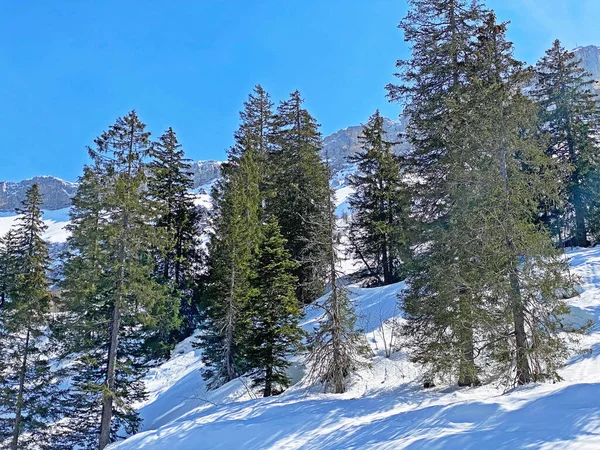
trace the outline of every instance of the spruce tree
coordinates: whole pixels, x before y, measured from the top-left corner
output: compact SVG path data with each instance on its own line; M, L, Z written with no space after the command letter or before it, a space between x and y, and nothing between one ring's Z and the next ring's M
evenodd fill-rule
M275 128L273 140L275 147L269 154L270 186L274 187L267 198L266 211L277 218L292 258L299 264L296 274L299 282L297 296L301 303L308 304L323 294L324 283L327 278L327 249L324 244L327 240L327 234L323 234L328 224L328 205L330 193L328 171L320 156L320 152L322 148L321 137L316 121L302 105L304 101L296 90L288 100L280 104L274 119Z
M430 374L437 375L458 372L458 382L462 385L477 384L474 350L474 320L478 300L462 281L465 262L458 258L468 258L468 249L458 249L455 245L464 246L469 243L458 236L461 231L453 221L454 210L459 192L454 192L457 186L454 174L463 172L463 124L458 120L456 108L461 104L460 96L463 89L469 84L467 62L472 50L474 36L483 19L483 8L480 1L456 0L411 0L409 12L400 24L406 41L411 44L412 54L410 59L397 61L401 85L387 85L389 100L406 103L404 114L408 120L407 134L412 150L404 162L411 183L412 210L421 227L412 246L418 250L414 261L417 266L409 280L410 289L403 305L409 318L405 330L412 345L414 358L429 366Z
M155 331L178 326L177 315L178 305L166 289L153 278L154 266L152 249L159 248L160 232L154 225L157 219L157 208L145 189L147 166L146 162L150 149L149 134L135 112L131 112L111 126L96 139L94 148L89 148L92 165L85 170L72 208L68 258L65 264L62 308L65 312L61 331L65 337L65 353L70 355L73 376L67 426L71 431L72 445L103 448L118 437L118 431L122 428L128 433L135 433L139 425L139 419L132 407L133 402L144 398L143 376L145 372L144 341L152 337Z
M476 248L474 261L488 261L485 265L479 264L480 276L487 283L480 291L481 296L491 296L490 308L502 303L511 331L509 339L501 332L493 338L494 346L499 349L502 336L509 351L504 366L513 369L513 380L517 385L545 379L558 379L556 371L566 356L566 346L560 335L560 316L569 311L561 297L561 292L573 293L572 281L568 275L567 264L559 252L555 250L546 230L535 225L539 200L556 194L554 186L553 160L545 154L545 142L536 135L537 121L536 106L520 91L532 76L512 54L512 43L506 40L506 24L497 23L493 13L489 13L478 31L473 60L469 65L473 88L468 91L466 105L473 118L475 136L483 136L476 155L478 169L484 176L481 181L487 186L485 197L478 201L475 212L484 228L485 244ZM503 327L495 327L496 333Z
M250 300L254 295L252 281L255 276L257 251L261 236L261 224L263 197L260 187L263 182L264 169L260 162L265 160L259 151L263 129L260 121L256 122L253 113L254 98L252 94L241 115L242 122L235 136L235 146L229 151L228 160L222 167L222 177L217 183L212 193L214 209L211 219L212 231L208 248L209 253L208 274L203 300L204 330L198 345L204 349L204 360L207 366L204 375L210 382L210 387L217 387L246 372L248 368L247 359Z
M285 240L280 233L279 225L272 215L263 226L262 238L256 260L256 274L252 284L254 296L251 300L251 326L249 333L248 363L251 367L254 384L264 386L263 395L267 397L278 393L290 385L290 380L285 371L290 364L287 357L299 351L303 334L298 322L303 312L295 297L296 277L292 274L297 265L290 258L289 252L285 248Z
M5 242L5 249L9 249L11 262L10 276L4 281L4 304L0 312L0 340L3 350L0 356L0 442L5 448L18 449L49 449L54 448L56 436L52 432L52 422L58 419L61 411L61 392L59 388L57 374L51 370L48 357L52 352L47 330L50 320L50 303L52 295L50 291L48 246L42 236L47 227L42 220L41 206L43 201L36 183L28 189L21 208L17 210L19 216L16 228L8 236Z
M406 272L410 256L408 236L408 217L409 199L402 178L400 159L393 151L393 144L386 140L383 118L378 111L370 119L360 138L364 150L348 159L357 166L357 173L352 175L349 180L354 192L348 200L353 213L350 228L350 238L354 256L364 262L370 274L382 277L383 285L399 281Z
M163 232L166 243L161 243L162 248L156 251L157 266L155 270L157 279L171 289L174 297L179 297L179 316L182 322L176 333L171 336L156 335L158 341L153 343L159 353L165 353L176 341L189 336L197 325L197 311L193 301L194 276L200 260L198 237L201 216L194 203L191 191L193 187L192 168L190 160L186 159L174 131L170 127L152 146L151 152L152 160L149 165L148 193L160 209L156 224Z
M600 113L593 90L593 83L591 77L580 65L576 56L562 47L557 39L536 67L537 81L535 95L540 107L541 130L549 136L547 153L562 167L559 181L568 199L561 217L551 213L547 219L556 231L560 240L564 241L562 228L566 228L567 238L571 245L584 247L589 245L590 211L596 203L598 171L596 167L600 156L598 137L600 130Z

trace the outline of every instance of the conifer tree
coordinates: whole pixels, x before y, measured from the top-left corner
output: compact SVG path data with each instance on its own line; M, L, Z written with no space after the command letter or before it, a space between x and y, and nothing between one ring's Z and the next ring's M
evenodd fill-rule
M157 255L157 265L156 269L158 280L173 290L174 297L179 297L179 316L182 322L181 326L173 336L156 336L160 341L153 343L159 346L158 351L166 352L175 340L190 336L197 324L197 312L193 302L193 292L194 274L199 263L199 246L197 239L199 232L200 213L195 206L191 192L193 185L190 160L186 159L174 131L170 127L151 148L152 160L149 165L148 192L160 210L156 225L163 231L166 244L160 244L163 248Z
M549 137L547 154L561 164L560 183L567 196L566 210L562 213L566 218L551 215L548 219L562 239L561 225L567 228L571 245L584 247L589 245L588 232L590 225L590 211L595 203L595 198L598 194L597 188L598 170L596 169L600 156L598 137L600 132L600 112L594 95L591 76L581 67L574 53L567 51L557 39L536 67L537 81L535 95L540 107L541 128ZM569 223L572 215L572 225L564 225Z
M401 85L387 85L389 100L406 103L404 114L408 120L407 134L412 150L405 162L407 172L414 181L411 186L412 210L421 227L412 245L419 250L414 261L417 265L409 282L410 290L403 305L410 318L405 329L413 345L413 358L428 365L432 374L446 374L457 371L459 385L477 384L474 350L474 320L478 299L465 285L462 268L468 249L457 249L457 245L467 245L467 241L458 236L461 230L452 219L457 198L455 174L463 171L463 126L456 110L461 103L460 96L463 89L469 84L467 62L472 52L473 38L483 19L483 8L480 1L460 0L409 0L409 13L400 24L406 41L411 43L412 54L410 59L397 61Z
M389 284L399 281L406 270L410 256L408 245L408 215L409 199L403 182L399 157L394 154L392 143L386 140L383 119L378 110L370 119L361 136L363 151L349 158L349 162L356 163L358 172L350 177L350 186L354 187L354 192L348 200L353 213L350 229L350 235L354 256L362 260L371 274L383 277L383 284Z
M322 383L325 392L341 393L345 392L347 380L351 373L362 365L361 356L367 352L367 345L356 327L356 315L352 304L348 296L348 292L338 274L337 242L339 242L334 213L334 196L331 192L327 204L327 221L324 228L319 235L325 237L323 244L326 250L328 269L328 279L331 290L322 303L318 305L324 312L315 331L309 338L309 352L307 361L309 366L309 378L312 383Z
M250 300L254 294L252 283L255 274L257 251L261 236L261 223L263 196L260 189L264 172L260 162L264 160L259 152L260 138L263 129L260 121L256 122L252 112L255 98L251 95L241 115L242 121L239 129L235 136L235 145L229 152L228 161L222 167L222 177L217 183L213 191L214 212L212 218L212 232L208 248L209 252L208 274L204 297L203 309L205 333L201 335L199 345L204 349L204 359L207 367L203 375L210 380L210 387L216 387L233 379L247 371L247 335L249 324Z
M457 348L464 362L464 323L468 323L471 344L467 356L473 363L468 371L465 364L459 365L459 384L478 382L481 369L475 365L475 358L480 355L499 363L494 373L508 374L510 384L522 384L545 379L557 379L556 371L566 354L563 340L558 333L561 315L568 311L558 293L572 291L572 284L561 256L554 248L547 232L535 223L538 201L554 196L553 161L545 155L545 144L535 132L537 125L536 107L520 90L529 83L530 75L512 56L512 44L505 39L506 24L497 24L493 13L489 13L477 32L467 63L468 84L459 91L453 104L456 135L454 144L462 151L455 154L447 174L453 203L446 228L425 253L427 271L413 277L411 289L404 302L408 318L407 333L411 338L417 358L432 365L434 370L447 373L455 367L452 356Z
M545 154L545 142L536 137L537 117L535 105L520 90L531 78L531 73L523 69L523 65L512 57L512 43L506 40L506 24L497 23L493 13L489 13L478 31L474 57L470 68L474 86L468 94L467 104L473 117L475 136L485 136L476 155L479 160L478 168L486 176L481 181L488 186L486 194L474 211L485 228L485 245L475 248L482 254L474 261L488 261L488 265L479 266L481 277L487 283L481 294L492 295L491 307L497 305L499 299L504 305L504 316L510 318L511 337L506 340L511 351L505 363L514 370L514 383L521 384L546 379L558 379L556 371L566 356L564 341L558 333L560 329L560 316L569 311L561 297L561 292L573 293L572 281L568 275L566 263L554 248L547 231L534 224L539 199L555 195L553 160ZM498 349L498 340L494 340Z
M48 247L42 236L47 227L42 220L42 198L36 183L28 189L22 208L17 210L19 216L16 228L8 236L5 242L5 249L9 249L11 262L10 275L4 287L5 302L0 312L0 342L3 350L0 356L0 442L4 448L19 449L54 449L51 423L57 419L61 410L61 392L59 388L57 374L51 370L48 358L50 347L47 332L49 320L51 294L48 274L49 264Z
M289 385L290 381L285 371L290 364L286 358L299 350L303 333L298 323L302 313L300 306L295 297L296 279L292 272L297 266L290 258L289 252L285 248L285 240L280 233L279 225L272 215L264 225L256 263L256 275L253 281L254 296L251 300L251 327L249 333L248 365L252 367L254 385L264 385L263 395L267 397L278 393Z
M290 98L279 105L274 121L275 129L273 140L276 148L269 154L270 185L275 187L267 198L266 211L277 218L292 258L299 264L296 274L299 282L297 297L301 303L308 304L321 295L327 275L327 249L324 243L328 240L326 232L328 221L328 205L330 194L328 171L319 154L322 148L321 137L316 121L302 105L303 101L298 90L290 95Z
M0 238L0 309L2 308L8 299L9 293L14 285L17 268L16 264L17 244L14 228L10 228L6 234L6 235Z
M97 446L100 450L118 438L119 429L124 428L127 433L135 433L140 422L131 404L144 397L144 387L141 379L145 373L143 343L152 336L153 330L178 326L177 318L178 304L153 277L154 265L151 250L159 247L160 231L154 224L157 219L157 207L145 191L147 163L150 147L149 134L134 111L111 126L95 140L95 147L88 150L93 164L86 169L80 183L72 212L71 236L68 241L70 253L65 264L62 308L66 312L61 330L65 337L65 353L70 353L73 377L67 426L71 431L71 444L86 447Z

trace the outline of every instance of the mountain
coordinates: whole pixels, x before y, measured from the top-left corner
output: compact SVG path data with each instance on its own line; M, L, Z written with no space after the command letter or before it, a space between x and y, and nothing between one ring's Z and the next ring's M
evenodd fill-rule
M347 164L346 157L353 155L362 148L359 138L362 132L362 125L348 127L324 138L322 156L329 159L333 172L342 170ZM406 126L405 120L392 120L384 118L384 129L387 134L386 139L392 142L398 142L394 149L398 152L405 152L408 148L408 144L401 142L401 135L404 133Z
M71 200L77 189L77 184L69 182L50 176L40 176L18 182L0 182L0 212L13 212L15 208L20 207L28 188L37 183L44 200L44 209L51 210L58 210L70 206Z
M77 189L77 183L72 183L50 176L41 176L18 182L0 182L0 212L14 212L15 208L19 206L24 198L26 190L34 183L38 183L44 199L43 209L48 210L60 210L70 206L71 200ZM347 164L345 158L355 153L361 147L358 138L362 129L361 125L349 127L339 131L324 139L323 157L329 156L334 173L342 170ZM213 160L197 161L193 164L192 171L195 189L208 186L220 176L220 168L223 162ZM385 119L385 127L389 134L388 139L393 140L398 140L398 136L405 128L402 122ZM399 144L398 151L404 150L404 146Z
M592 78L595 82L595 90L600 93L600 46L589 45L591 46L580 47L574 50L574 52L581 62L581 66L589 73L591 74Z
M47 210L59 210L70 206L70 200L77 188L77 184L68 182L49 176L30 179L15 183L9 182L0 182L0 212L12 212L23 200L26 189L34 183L38 183L45 200L43 207ZM346 161L347 157L356 153L360 148L359 136L362 130L362 125L347 127L324 138L322 156L329 159L334 174L338 179L351 169ZM596 91L600 94L600 46L591 45L578 48L574 50L576 56L580 58L582 67L591 74L592 78L596 81L595 85ZM208 186L220 176L220 167L223 162L212 160L194 162L193 169L194 189ZM384 125L388 140L399 143L394 147L399 154L408 150L408 144L402 141L401 136L406 127L406 121L385 119Z

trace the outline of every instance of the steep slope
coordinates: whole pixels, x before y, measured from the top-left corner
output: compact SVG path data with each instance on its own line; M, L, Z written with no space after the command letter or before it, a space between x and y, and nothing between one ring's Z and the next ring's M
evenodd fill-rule
M575 54L581 60L581 65L591 76L595 83L595 88L597 92L600 92L600 47L591 44L590 46L580 47L574 50Z
M37 183L44 200L43 208L47 210L57 210L69 207L71 203L71 198L75 194L77 187L77 183L72 183L50 176L40 176L18 182L0 182L0 212L13 212L15 208L20 207L26 192L33 184Z
M443 387L427 391L421 389L418 369L400 351L388 359L384 357L384 343L390 340L393 322L402 320L396 305L396 294L403 288L402 284L373 289L352 288L352 296L361 315L361 323L374 354L370 366L354 375L349 391L343 395L324 395L305 387L301 381L280 396L266 399L256 399L241 380L236 380L215 391L207 392L199 374L202 365L200 350L190 350L189 341L181 344L170 361L153 371L148 378L151 399L140 406L145 431L111 447L115 450L150 449L350 449L446 448L455 449L498 448L528 448L561 449L600 448L600 329L597 323L600 318L600 248L573 251L569 255L573 272L582 278L581 296L571 300L573 321L580 323L593 320L595 325L579 346L586 351L573 357L561 372L564 381L554 384L537 384L515 389L506 393L494 385L460 389ZM304 325L308 330L313 326L319 313L309 309ZM297 361L292 370L298 380L302 374L301 365Z

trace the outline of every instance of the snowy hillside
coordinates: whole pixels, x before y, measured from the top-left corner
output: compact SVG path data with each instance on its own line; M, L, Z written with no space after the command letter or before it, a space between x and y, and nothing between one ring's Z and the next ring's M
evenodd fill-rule
M360 323L374 352L370 367L354 375L348 393L341 395L327 395L306 389L301 382L302 370L298 361L291 369L297 383L282 395L265 399L255 397L242 381L236 380L215 391L207 392L199 370L202 366L200 350L193 350L189 339L179 345L171 360L150 372L146 380L151 397L138 407L144 421L141 433L111 447L115 450L152 449L313 449L484 448L526 448L563 449L600 448L600 329L596 323L580 344L584 352L572 358L561 372L564 381L554 384L538 384L515 389L507 393L493 385L476 388L441 387L426 391L421 389L418 368L408 361L402 352L394 353L389 360L383 355L392 335L391 323L402 318L396 306L396 294L404 287L400 284L372 289L352 288L352 296L361 315ZM571 300L573 321L582 322L600 319L600 248L573 251L569 254L573 271L582 278L581 296ZM317 311L308 311L304 326L309 330L316 321Z
M65 208L63 209L43 212L44 223L48 226L48 228L43 237L49 242L53 244L65 242L68 236L68 232L65 230L65 226L69 223L69 208ZM16 222L18 216L14 215L14 213L8 213L0 213L0 236L4 236Z

